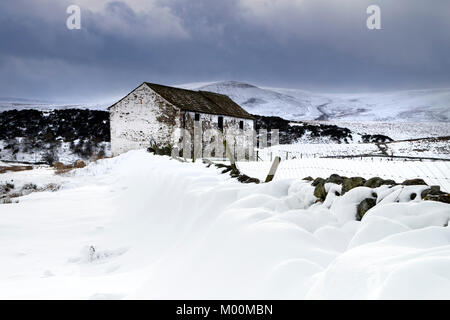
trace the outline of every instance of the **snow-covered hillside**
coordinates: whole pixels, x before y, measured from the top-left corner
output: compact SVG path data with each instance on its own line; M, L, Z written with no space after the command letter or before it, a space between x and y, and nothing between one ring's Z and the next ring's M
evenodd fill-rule
M331 125L336 125L350 129L353 132L361 134L379 134L381 133L395 140L403 140L436 137L450 136L450 122L422 122L418 123L408 122L398 122L394 121L388 122L366 121L345 121L336 120L332 121L310 121L310 123L325 123Z
M180 85L184 88L194 90L201 90L215 92L227 95L250 113L255 114L269 116L277 116L285 119L294 120L316 119L322 115L317 106L329 101L324 97L300 90L293 90L292 93L281 90L269 88L262 88L246 83L235 81L223 81L223 82L192 84Z
M57 160L66 163L73 163L79 159L87 160L93 157L109 155L110 143L109 113L103 111L95 110L67 109L49 111L27 110L13 110L0 112L0 159L3 160L35 163L40 162L52 163Z
M250 84L234 81L226 81L213 83L196 87L195 85L187 85L184 87L196 90L201 90L215 92L227 95L250 113L254 114L270 116L278 116L283 118L292 120L309 119L315 119L321 116L322 113L318 110L317 106L328 101L322 97L313 95L313 94L301 91L295 91L295 94L284 93L280 91L267 88L261 88Z
M27 110L31 109L45 111L59 109L80 109L101 110L105 110L115 102L115 100L89 103L67 102L43 101L30 99L12 98L0 98L0 112L11 110Z
M182 163L142 151L133 151L115 158L101 160L64 177L58 176L56 182L64 184L58 192L37 192L18 198L18 203L0 205L2 218L0 240L0 298L109 299L133 298L212 299L319 298L356 299L429 298L450 299L450 205L411 197L412 193L420 193L426 186L394 187L382 186L377 189L358 187L338 198L331 190L324 203L315 203L314 188L305 180L282 179L266 184L241 184L213 167L207 168L202 162ZM10 183L27 179L52 181L51 170L45 167L37 170L0 175ZM378 204L366 213L360 222L355 219L356 204L364 198L373 196L376 191L379 195ZM339 186L328 183L325 188L336 191Z
M286 119L295 120L311 120L315 119L326 120L377 121L399 121L422 122L427 121L450 122L450 88L372 93L340 94L315 93L302 90L279 88L264 88L241 82L233 81L222 81L222 82L191 84L181 85L181 87L197 90L211 91L228 95L250 113L269 116L279 116Z

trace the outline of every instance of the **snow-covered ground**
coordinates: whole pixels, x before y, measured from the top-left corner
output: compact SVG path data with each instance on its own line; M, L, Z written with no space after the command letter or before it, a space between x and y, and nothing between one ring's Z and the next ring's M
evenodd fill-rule
M283 160L290 159L311 158L315 158L329 156L350 156L366 154L375 154L379 152L379 148L373 143L356 143L348 144L326 143L297 143L293 144L283 144L259 150L258 155L262 160L269 161L275 156L280 156Z
M61 185L65 183L70 183L70 178L60 175L54 175L55 172L53 168L46 165L33 165L33 170L17 171L19 172L9 171L5 172L7 173L0 174L0 185L10 183L14 185L15 189L19 190L25 185L30 184L34 184L38 187L42 188L50 184ZM0 162L0 166L5 166L5 167L14 165L15 166L27 166L26 164L18 163L10 164L12 163L4 163ZM0 207L0 211L2 210Z
M311 121L311 123L317 123L332 124L350 129L351 131L362 135L365 134L369 134L373 135L380 134L386 135L394 140L403 140L436 137L450 136L450 122L402 122L394 121L388 122L366 121L338 121Z
M378 145L374 143L352 143L348 144L328 143L311 143L305 139L306 142L300 142L292 144L282 144L271 147L258 150L258 156L260 160L269 161L276 156L280 156L284 160L309 158L332 157L365 156L385 157L381 160L387 161L390 156L399 157L431 158L436 159L450 160L450 143L449 139L424 139L420 140L392 142Z
M450 139L422 139L424 140L410 141L405 141L393 142L385 144L387 154L392 154L398 156L425 157L434 158L438 158L450 160Z
M0 205L0 298L82 299L135 298L231 298L235 299L290 298L384 299L399 298L450 298L450 230L447 225L450 218L450 205L438 202L415 200L408 203L410 192L420 192L422 187L408 187L402 196L395 190L379 189L379 203L359 221L355 221L354 214L356 203L373 193L373 189L357 188L338 198L331 192L323 204L314 204L313 188L308 182L297 179L278 179L268 184L241 184L213 167L207 168L201 162L183 163L164 157L153 156L143 151L133 151L115 158L100 160L61 178L63 187L60 191L35 193L19 198L19 203ZM41 168L28 173L30 179L39 179ZM51 180L52 176L46 171L45 176Z

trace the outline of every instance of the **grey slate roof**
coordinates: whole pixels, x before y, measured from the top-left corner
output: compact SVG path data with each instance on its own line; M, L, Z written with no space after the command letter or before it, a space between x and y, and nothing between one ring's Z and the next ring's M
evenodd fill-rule
M169 102L179 108L183 110L195 112L211 114L229 116L248 119L254 119L251 115L227 96L225 95L204 91L195 91L183 89L145 82L145 84Z

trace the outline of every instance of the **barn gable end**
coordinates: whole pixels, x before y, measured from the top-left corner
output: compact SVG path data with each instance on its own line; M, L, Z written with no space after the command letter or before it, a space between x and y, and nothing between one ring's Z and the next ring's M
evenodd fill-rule
M131 150L145 148L149 146L151 140L164 144L169 144L174 128L180 127L181 110L171 104L145 84L144 83L118 102L109 108L110 112L111 134L111 150L113 155L117 155Z

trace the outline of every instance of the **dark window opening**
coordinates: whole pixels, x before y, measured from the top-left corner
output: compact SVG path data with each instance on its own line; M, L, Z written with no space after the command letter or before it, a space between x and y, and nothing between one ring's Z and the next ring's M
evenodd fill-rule
M221 130L223 130L223 118L224 117L220 116L218 118L218 128Z
M239 123L239 127L242 131L244 128L244 121L240 121Z
M196 113L195 116L195 121L200 121L200 114Z

